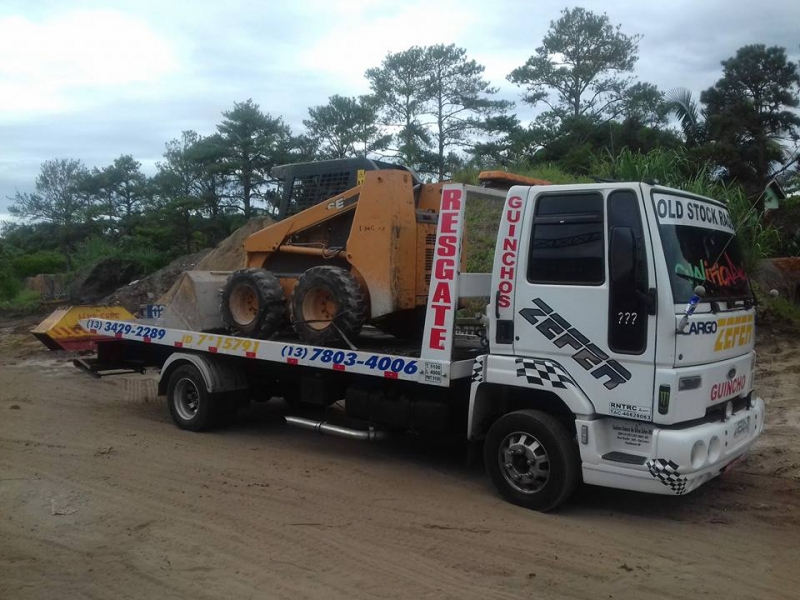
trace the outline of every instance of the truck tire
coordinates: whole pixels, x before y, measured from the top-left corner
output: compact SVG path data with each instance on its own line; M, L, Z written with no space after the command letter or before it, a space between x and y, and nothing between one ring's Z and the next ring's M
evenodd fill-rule
M280 329L285 321L286 311L286 300L279 281L275 275L263 269L249 268L235 271L229 277L222 291L220 311L224 327L234 335L262 339L268 338Z
M201 373L194 365L185 364L176 368L170 376L167 389L167 402L172 419L179 428L197 432L207 430L216 425L219 408L217 400L207 389L205 381Z
M548 414L537 410L519 410L505 415L496 421L489 430L484 446L484 462L490 478L502 496L512 503L531 509L545 512L556 508L568 499L576 489L580 479L580 459L574 438L560 421Z
M366 321L368 309L366 295L358 281L345 269L332 266L317 266L309 269L300 277L292 298L292 314L294 327L303 342L318 345L324 345L343 339L340 331L349 338L357 335Z

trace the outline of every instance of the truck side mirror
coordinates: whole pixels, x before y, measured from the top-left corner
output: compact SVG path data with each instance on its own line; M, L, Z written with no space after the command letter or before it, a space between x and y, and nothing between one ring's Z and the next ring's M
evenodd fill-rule
M631 284L635 283L636 250L636 242L633 229L629 227L614 227L611 232L609 257L611 282L615 284Z

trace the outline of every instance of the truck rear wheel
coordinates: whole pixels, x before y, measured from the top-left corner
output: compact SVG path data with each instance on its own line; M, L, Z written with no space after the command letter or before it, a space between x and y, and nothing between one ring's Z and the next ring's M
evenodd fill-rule
M343 334L349 338L358 334L367 318L367 298L358 281L345 269L332 266L319 266L310 268L300 277L292 299L292 312L294 328L302 340L311 344L322 345L341 340Z
M206 384L199 370L193 365L185 364L176 368L170 376L167 389L167 401L172 419L179 428L196 432L209 429L215 425L217 420L218 406L215 398L207 389Z
M249 268L237 270L230 275L222 291L221 306L220 312L224 326L234 335L264 339L268 338L276 332L285 321L286 309L286 302L283 290L277 277L264 269Z
M496 421L489 430L484 447L484 461L489 475L498 491L510 502L533 510L548 511L558 507L571 496L579 483L580 465L578 451L573 437L562 423L549 414L536 410L519 410L505 415Z

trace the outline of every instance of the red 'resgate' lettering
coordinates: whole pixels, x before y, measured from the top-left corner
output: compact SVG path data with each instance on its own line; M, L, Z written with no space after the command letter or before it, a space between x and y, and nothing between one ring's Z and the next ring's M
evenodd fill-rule
M444 345L444 341L446 333L446 329L434 327L431 330L429 342L429 348L434 349L441 350L445 349Z
M433 295L433 302L451 304L452 302L450 290L450 286L445 282L443 281L438 283Z
M461 206L461 190L457 189L445 189L442 196L441 211L449 210L460 210Z
M441 233L456 233L456 229L458 220L457 217L457 213L443 211L440 216L441 216Z

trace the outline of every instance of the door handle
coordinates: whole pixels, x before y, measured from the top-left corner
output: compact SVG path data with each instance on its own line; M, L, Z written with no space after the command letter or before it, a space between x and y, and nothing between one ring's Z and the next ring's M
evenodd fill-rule
M656 315L657 311L657 293L655 288L649 288L646 293L641 291L637 290L636 294L640 299L644 301L647 311L648 315Z

